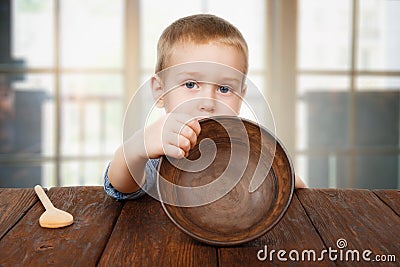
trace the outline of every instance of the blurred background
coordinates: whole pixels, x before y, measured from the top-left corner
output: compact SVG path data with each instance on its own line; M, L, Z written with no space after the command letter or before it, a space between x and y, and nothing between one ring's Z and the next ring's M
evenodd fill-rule
M271 106L275 118L277 134L287 148L295 165L296 173L312 187L367 188L400 188L400 0L253 0L249 1L213 0L112 0L0 0L0 187L30 187L40 183L45 186L88 185L102 185L104 170L114 151L122 141L122 125L125 108L137 88L153 74L156 57L156 43L163 29L178 18L197 13L211 13L225 18L241 30L250 47L250 65L249 78L263 91ZM256 111L262 105L255 94L249 92L247 100Z

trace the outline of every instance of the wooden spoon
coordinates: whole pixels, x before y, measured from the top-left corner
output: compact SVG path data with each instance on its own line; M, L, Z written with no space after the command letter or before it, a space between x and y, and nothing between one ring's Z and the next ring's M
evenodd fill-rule
M50 228L58 228L67 226L73 224L73 216L67 212L59 209L55 208L41 186L37 184L34 189L39 198L46 210L39 218L39 222L41 227Z

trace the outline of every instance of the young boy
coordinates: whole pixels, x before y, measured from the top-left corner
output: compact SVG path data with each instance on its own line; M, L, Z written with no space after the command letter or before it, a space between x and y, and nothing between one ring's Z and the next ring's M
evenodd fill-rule
M197 118L208 117L218 115L239 115L242 99L246 92L246 86L243 79L248 72L248 48L246 42L240 32L228 22L218 17L211 15L202 14L187 17L177 20L164 30L158 42L157 53L156 75L152 77L151 83L152 91L158 107L163 107L166 112L164 116L152 124L136 132L122 145L118 148L105 174L105 191L111 196L117 199L133 199L138 197L155 185L157 165L161 156L165 155L175 158L183 158L196 143L197 137L201 130ZM179 71L167 71L188 64L197 64L189 62L201 62L197 65L202 70L202 62L213 62L218 66L226 66L225 70L232 76L228 84L218 78L217 82L203 82L193 79L191 75L185 80L180 81L178 86L172 82ZM296 188L305 187L304 183L296 176ZM210 71L221 76L221 71L214 71ZM242 79L238 79L237 73L241 73Z

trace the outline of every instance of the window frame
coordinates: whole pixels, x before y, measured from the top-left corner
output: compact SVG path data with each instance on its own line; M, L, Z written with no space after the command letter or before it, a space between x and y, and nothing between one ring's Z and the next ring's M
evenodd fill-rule
M370 70L360 70L357 65L359 44L359 15L360 9L359 0L351 0L351 18L350 41L351 45L350 50L350 70L336 70L300 69L296 67L296 73L294 79L302 75L325 76L341 76L349 78L349 90L345 92L349 94L348 108L350 113L348 123L348 149L312 149L314 148L299 149L297 144L298 140L296 135L287 136L290 139L289 144L296 144L294 150L289 150L294 152L292 155L297 159L302 156L308 157L313 156L348 156L348 179L346 187L354 188L356 185L356 172L355 168L356 157L362 155L396 155L400 158L400 148L381 148L377 147L365 148L356 147L356 131L355 127L356 117L356 100L357 88L357 79L364 76L377 77L400 77L400 71ZM295 86L296 89L291 92L290 98L295 99L294 107L300 99L296 96L298 88ZM292 12L287 16L297 16L298 11L291 9L287 9ZM294 43L289 49L298 51L298 44ZM335 178L328 183L333 187L337 186ZM400 171L398 171L397 187L400 187ZM283 28L284 32L293 32L292 29ZM293 120L297 126L296 117L293 112ZM285 131L291 130L295 133L294 128L286 128ZM282 1L284 7L287 1ZM296 0L296 6L300 0Z

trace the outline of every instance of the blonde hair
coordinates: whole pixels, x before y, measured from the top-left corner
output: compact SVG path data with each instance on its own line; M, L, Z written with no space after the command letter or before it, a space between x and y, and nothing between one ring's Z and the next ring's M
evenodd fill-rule
M243 73L247 75L248 67L248 47L246 42L239 30L229 22L216 16L208 14L199 14L181 18L174 22L164 30L158 42L157 49L157 60L155 72L157 73L166 68L168 59L173 52L174 45L186 42L192 42L198 44L206 44L210 42L214 42L234 47L244 54L245 61Z

